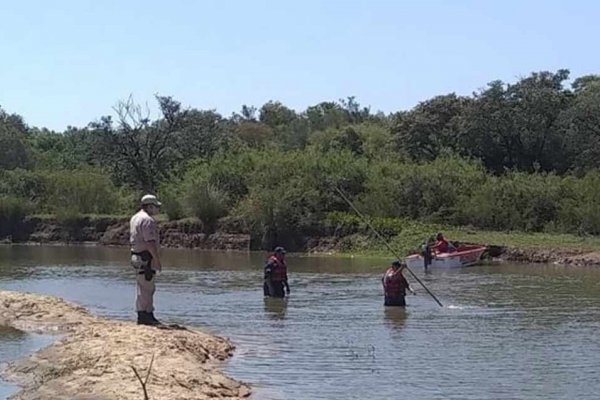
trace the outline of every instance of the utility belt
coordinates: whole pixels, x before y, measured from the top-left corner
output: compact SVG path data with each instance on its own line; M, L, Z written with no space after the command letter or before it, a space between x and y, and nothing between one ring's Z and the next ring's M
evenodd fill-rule
M146 250L141 252L131 252L132 258L132 266L138 270L138 275L144 275L146 281L151 281L153 277L157 272L151 268L151 262L153 258L149 251ZM138 256L140 260L137 259Z

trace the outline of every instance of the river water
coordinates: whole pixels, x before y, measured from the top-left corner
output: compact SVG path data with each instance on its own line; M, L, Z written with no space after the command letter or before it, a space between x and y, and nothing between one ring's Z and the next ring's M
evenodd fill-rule
M394 398L435 399L597 399L600 392L600 269L539 265L495 264L448 271L435 270L426 276L415 271L445 306L441 308L408 276L418 293L407 298L407 310L383 308L380 278L389 260L288 256L292 294L288 300L265 300L262 295L262 267L266 254L166 250L163 255L165 270L158 280L156 316L166 321L205 327L214 333L230 337L237 347L234 357L225 364L225 372L254 386L256 399L390 399ZM0 289L20 290L56 295L89 307L95 313L122 319L133 319L134 286L126 249L94 247L0 246ZM0 332L0 363L18 357L42 345L41 339L15 331ZM14 389L0 384L0 395Z

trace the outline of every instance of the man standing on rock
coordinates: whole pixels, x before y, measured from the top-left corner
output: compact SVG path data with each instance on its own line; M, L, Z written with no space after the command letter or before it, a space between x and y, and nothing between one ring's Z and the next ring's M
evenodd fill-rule
M154 316L153 296L155 291L155 274L162 269L158 253L159 243L159 232L157 224L153 216L159 214L161 204L155 195L147 194L142 197L141 202L141 209L130 219L131 264L135 268L137 283L136 309L138 318L136 323L146 325L160 325L160 323Z

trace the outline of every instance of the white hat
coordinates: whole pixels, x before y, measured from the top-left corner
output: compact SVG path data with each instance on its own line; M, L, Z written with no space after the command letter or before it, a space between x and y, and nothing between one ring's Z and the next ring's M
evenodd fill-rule
M159 207L163 204L160 202L159 202L156 196L151 194L145 194L141 199L141 205L149 205L151 204Z

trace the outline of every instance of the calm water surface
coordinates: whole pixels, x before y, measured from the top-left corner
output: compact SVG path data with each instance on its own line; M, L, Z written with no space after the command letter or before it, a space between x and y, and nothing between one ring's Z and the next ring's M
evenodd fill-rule
M8 362L19 358L27 354L35 351L51 343L53 338L49 335L29 334L12 328L0 326L0 369ZM15 386L0 381L0 399L4 399L18 390Z
M303 257L288 256L292 294L288 300L265 300L261 292L262 266L266 253L232 253L168 250L163 253L165 269L158 282L156 316L167 321L207 327L210 331L230 337L238 347L233 358L225 366L227 374L254 385L257 399L395 399L400 397L419 399L597 399L600 392L600 269L529 265L490 265L450 271L434 271L429 276L415 271L446 306L440 309L412 279L418 295L409 297L406 311L383 307L380 278L388 260ZM89 307L95 313L123 319L133 319L134 281L127 263L127 249L115 248L0 246L0 288L58 295ZM14 359L40 345L36 337L13 331L7 333L0 330L0 363Z

